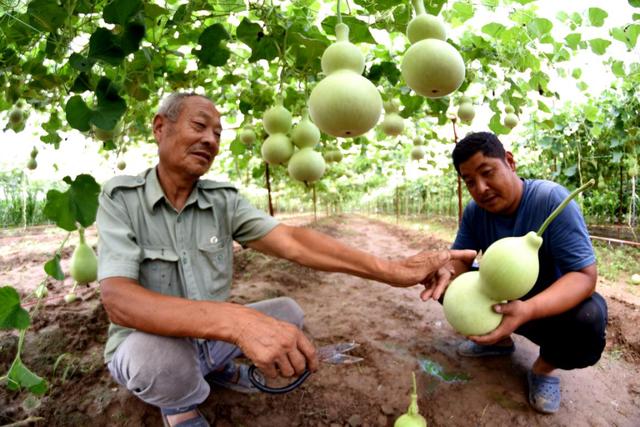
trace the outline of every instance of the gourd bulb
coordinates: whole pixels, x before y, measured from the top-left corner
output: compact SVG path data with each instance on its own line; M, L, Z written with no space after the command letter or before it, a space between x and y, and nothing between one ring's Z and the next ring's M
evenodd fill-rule
M406 34L411 44L413 44L421 40L430 38L437 39L444 41L446 40L446 30L444 24L435 16L424 13L416 16L410 21L407 27Z
M73 253L70 262L70 275L77 283L87 283L95 281L97 277L97 273L98 261L95 253L91 247L84 241L84 229L80 229L79 232L80 236L80 240Z
M640 274L636 274L638 273L634 274L633 274L630 279L632 284L636 285L640 285Z
M505 113L509 114L510 113L514 113L515 111L514 107L510 105L506 105L504 109Z
M262 158L268 163L273 165L287 162L294 152L294 148L289 138L284 133L276 133L269 136L262 145L261 150Z
M459 106L457 114L459 118L463 121L467 122L471 122L475 116L475 111L473 105L469 103L464 103Z
M379 93L374 85L364 77L350 70L339 70L332 73L317 84L311 93L308 103L311 119L322 132L337 137L354 137L364 134L376 125L382 109L382 101Z
M321 134L317 126L309 120L307 111L305 111L303 118L294 128L291 134L291 138L294 144L299 148L314 147L320 140Z
M422 137L418 136L416 136L413 140L413 144L416 146L420 146L424 145L424 139Z
M544 240L533 231L521 237L507 237L494 242L484 253L481 261L479 274L483 285L483 291L489 298L500 301L505 300L515 300L524 296L533 288L539 273L538 251Z
M27 163L26 167L30 170L35 170L37 167L37 162L35 158L31 157L30 158Z
M276 105L265 112L263 116L263 126L266 132L270 135L278 133L286 134L290 130L292 122L292 117L290 112L286 108L281 105Z
M445 96L458 89L464 81L465 73L465 66L461 55L453 46L439 39L424 39L410 46L402 60L401 71L405 82L417 93L429 98L437 98Z
M332 151L331 152L331 157L333 162L339 162L343 159L343 155L341 151L337 149Z
M309 183L317 181L324 173L326 166L325 160L322 155L311 148L307 147L295 152L289 161L288 166L289 175L296 180Z
M512 129L518 124L518 117L513 113L507 113L504 119L504 125L509 128Z
M357 46L349 42L348 38L349 32L349 27L342 23L338 23L335 28L337 41L330 45L324 52L321 59L321 68L326 75L341 69L347 69L361 75L365 66L365 62L364 57Z
M240 132L239 137L240 141L246 145L250 145L254 143L256 140L256 135L252 128L245 128Z
M412 149L411 154L411 156L413 160L419 160L425 157L425 152L422 147L423 146L416 146Z
M424 417L419 413L419 409L417 399L417 388L416 384L415 373L412 372L413 388L410 397L410 404L408 408L406 413L398 417L394 423L394 427L427 427L427 423Z
M444 313L447 320L454 329L465 336L487 334L499 326L503 315L495 312L492 307L500 301L492 299L483 292L482 283L479 271L470 271L460 275L449 285L445 293L443 304Z
M397 99L393 99L383 103L383 107L385 111L385 113L395 113L399 112L399 109L400 105L398 100Z
M124 160L120 160L117 164L117 168L120 170L124 170L126 167L126 162Z
M404 129L404 121L402 117L396 113L388 113L385 117L381 125L383 132L387 135L392 136L396 136L402 133Z

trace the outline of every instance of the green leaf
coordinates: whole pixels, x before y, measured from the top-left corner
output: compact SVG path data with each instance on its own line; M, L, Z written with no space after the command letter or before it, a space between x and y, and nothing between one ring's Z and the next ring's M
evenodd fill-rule
M237 139L236 139L234 140L233 140L230 146L230 149L233 155L236 156L243 154L246 152L246 147L242 142Z
M568 34L565 38L565 42L567 46L574 50L577 49L579 42L580 44L581 38L581 34L579 33L570 33L572 34Z
M575 68L572 72L572 77L577 80L578 78L579 80L582 74L582 70L579 68Z
M142 10L143 6L141 0L113 0L103 8L103 18L105 22L115 24L125 25L138 11Z
M85 228L91 226L95 221L98 205L98 196L100 187L92 176L84 174L80 174L72 181L70 177L66 176L63 180L71 186L64 193L57 190L50 190L47 194L47 200L44 209L44 215L65 230L70 231L77 229L76 222Z
M55 253L55 256L51 259L45 263L44 268L45 272L50 276L60 281L64 280L64 273L61 266L60 261L60 255Z
M473 17L475 12L473 4L471 2L463 1L459 1L454 3L451 9L450 19L454 25L459 25L465 22Z
M489 35L493 37L497 37L504 31L506 27L504 25L497 23L493 22L488 24L487 24L482 27L482 32Z
M551 113L551 111L547 105L543 102L539 100L537 102L538 108L539 110L547 113Z
M80 96L77 95L70 98L65 105L65 110L67 121L71 127L83 132L90 130L90 122L92 111L87 106Z
M564 169L563 170L564 175L568 177L571 177L575 175L577 171L577 165L572 165Z
M360 43L365 43L376 44L375 40L369 30L369 24L365 22L350 16L343 16L343 23L349 27L349 41L355 44ZM321 25L327 35L335 35L335 27L338 22L336 16L329 16L322 21Z
M32 372L24 365L19 357L17 357L11 366L7 375L7 387L9 390L18 391L25 388L30 392L36 395L42 395L47 391L48 387L47 382L42 378Z
M203 64L215 66L220 66L225 65L230 56L230 51L220 43L231 38L229 35L222 25L222 24L217 23L206 28L199 36L198 43L201 47L200 50L194 51L195 54Z
M640 7L640 0L628 0L628 3L633 7Z
M31 323L29 313L20 306L20 297L16 289L10 286L5 286L0 289L0 329L27 329Z
M511 130L503 125L502 123L501 116L499 113L495 113L490 120L489 127L495 134L500 135L504 135L508 134Z
M107 77L102 77L99 81L96 88L96 93L98 104L96 109L91 116L91 123L104 130L113 130L126 110L126 101L118 95L118 88Z
M33 0L28 3L27 14L29 17L29 23L34 27L44 32L50 33L54 33L64 26L65 21L68 16L64 8L60 7L56 1L46 0Z
M92 67L95 63L95 60L91 58L86 58L76 53L72 53L69 59L69 63L71 67L81 72L90 72Z
M606 51L606 50L611 43L611 41L605 39L597 38L589 40L589 44L593 52L598 55L603 55Z
M88 56L93 59L102 60L111 65L118 66L126 56L121 46L117 37L108 30L104 28L97 28L91 36L89 42L89 52Z
M611 65L611 68L614 75L618 77L625 77L626 73L624 67L624 62L622 61L613 61Z
M546 34L550 32L553 27L553 23L549 20L545 18L534 18L527 26L528 30L533 37L539 38Z
M588 9L588 15L592 26L597 27L601 27L604 23L605 19L608 17L608 13L604 10L596 7L592 7Z
M144 24L133 22L126 24L122 35L119 40L120 47L125 55L135 52L139 49L140 43L144 37L145 33L145 28Z
M592 105L585 105L583 110L584 116L588 121L594 122L596 121L599 109L596 106Z

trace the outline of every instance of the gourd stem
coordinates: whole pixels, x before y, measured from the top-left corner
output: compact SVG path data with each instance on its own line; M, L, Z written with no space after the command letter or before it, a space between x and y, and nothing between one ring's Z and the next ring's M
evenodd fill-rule
M337 17L338 23L342 23L341 8L341 1L339 0L337 0Z
M580 193L589 187L595 184L595 180L591 179L586 183L581 186L569 194L562 202L549 216L541 226L537 232L537 234L540 238L548 226L562 211L570 202L573 199Z
M411 400L407 413L413 415L419 414L419 410L417 402L417 388L415 374L416 373L412 372L413 390L412 388L411 399Z
M423 0L411 0L413 6L416 13L416 16L426 14L426 9L425 11Z
M80 244L84 244L85 242L84 230L86 230L82 227L78 228Z

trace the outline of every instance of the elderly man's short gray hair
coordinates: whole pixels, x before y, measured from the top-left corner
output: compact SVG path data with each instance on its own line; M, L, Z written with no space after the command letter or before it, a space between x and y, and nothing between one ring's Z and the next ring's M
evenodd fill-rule
M176 122L181 111L184 100L190 97L196 96L201 97L208 100L213 103L211 99L205 95L198 94L194 92L174 92L166 97L162 102L157 113L158 114L166 117L172 122Z

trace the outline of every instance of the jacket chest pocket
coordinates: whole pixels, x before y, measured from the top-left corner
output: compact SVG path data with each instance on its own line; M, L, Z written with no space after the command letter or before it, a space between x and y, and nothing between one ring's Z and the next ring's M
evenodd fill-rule
M198 241L198 255L204 268L200 269L199 273L201 282L208 296L215 299L226 299L230 288L233 268L232 263L232 241L229 236L217 239L214 244L210 241Z
M180 296L180 289L178 289L177 276L177 263L179 259L178 255L171 249L167 248L142 248L143 256L143 260L140 269L140 283L146 288L163 294Z

